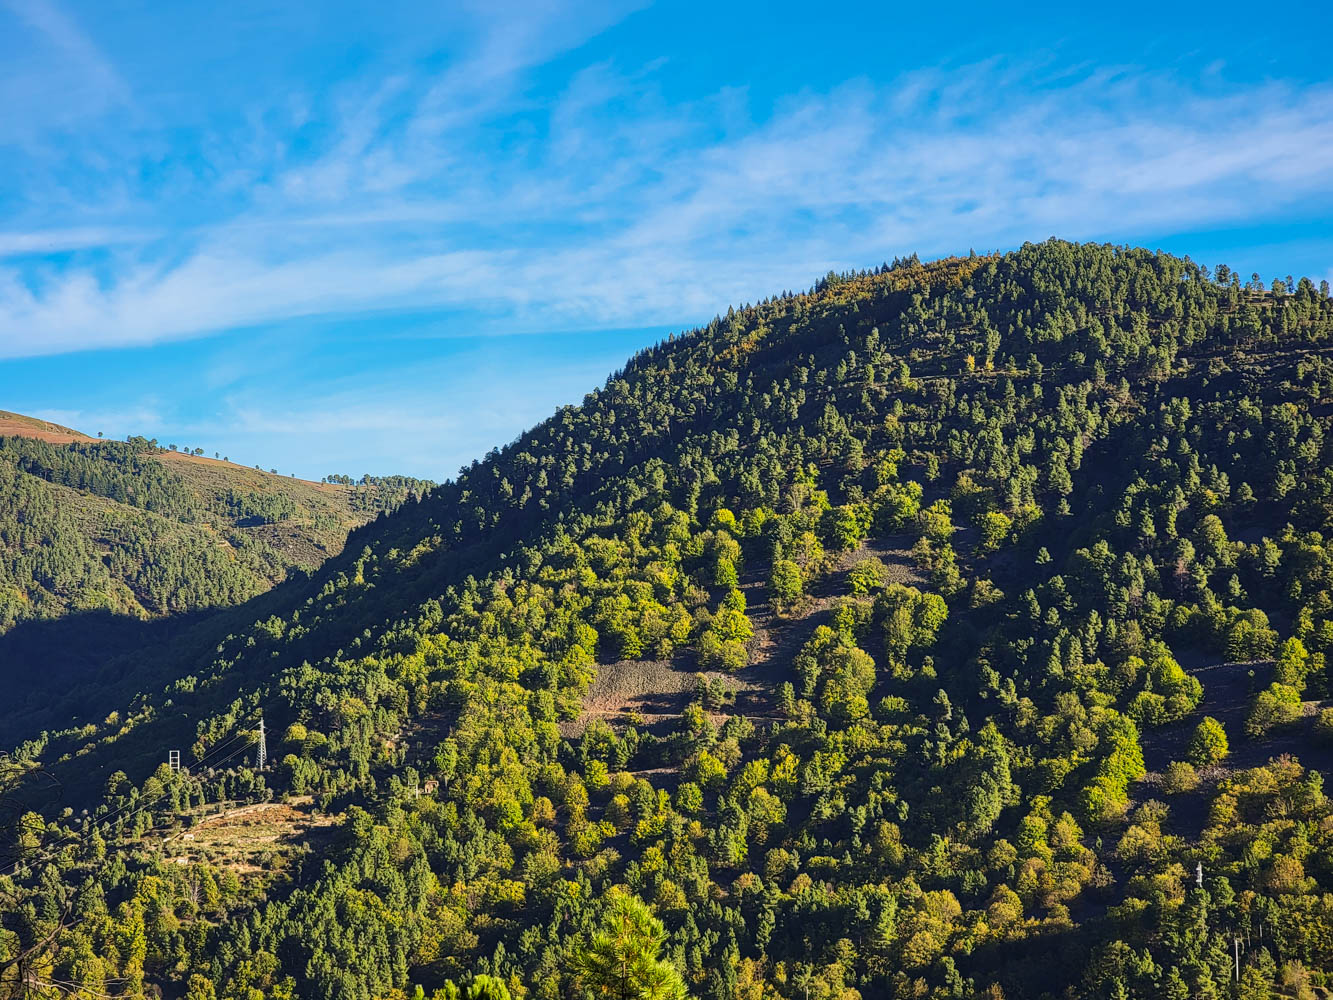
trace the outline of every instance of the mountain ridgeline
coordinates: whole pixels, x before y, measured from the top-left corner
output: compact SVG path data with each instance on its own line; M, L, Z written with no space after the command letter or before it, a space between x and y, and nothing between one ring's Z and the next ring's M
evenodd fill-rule
M1260 282L1146 250L1050 241L1003 255L922 262L913 257L745 308L638 354L603 386L442 485L352 532L341 555L65 691L35 683L25 707L0 711L15 818L0 880L0 996L53 984L77 996L394 998L424 997L989 998L1311 996L1333 971L1333 812L1321 775L1333 758L1333 553L1327 541L1333 518L1333 299L1307 279Z

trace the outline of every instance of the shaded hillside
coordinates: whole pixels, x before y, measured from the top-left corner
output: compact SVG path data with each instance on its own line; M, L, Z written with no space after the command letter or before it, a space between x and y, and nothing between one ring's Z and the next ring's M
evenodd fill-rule
M139 629L130 621L185 615L242 603L285 579L291 571L309 572L340 550L348 530L404 501L417 483L353 486L310 483L170 450L136 437L127 442L98 441L59 425L0 412L0 673L11 685L11 697L55 670L63 685L105 662L115 650L138 650L153 629ZM75 614L79 626L65 630L51 625Z
M45 807L22 831L10 929L18 941L48 941L52 974L85 987L192 996L443 997L485 973L520 997L582 996L592 929L625 893L649 902L665 925L664 953L700 998L1229 996L1233 938L1244 935L1244 996L1323 983L1333 966L1333 817L1312 743L1333 734L1327 657L1333 650L1333 482L1328 427L1333 391L1333 301L1308 281L1260 285L1150 251L1049 241L998 257L902 261L742 309L639 354L602 386L421 499L354 532L342 554L133 665L97 691L111 715L38 733L15 716L25 793ZM275 798L301 802L300 829L336 825L338 833L270 852L270 871L183 836L210 814ZM270 766L254 768L261 713ZM185 772L161 763L179 748Z

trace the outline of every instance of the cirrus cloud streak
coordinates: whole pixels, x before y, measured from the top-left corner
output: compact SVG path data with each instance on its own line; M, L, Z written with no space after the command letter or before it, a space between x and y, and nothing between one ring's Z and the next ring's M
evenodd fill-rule
M764 109L734 89L681 105L664 100L659 82L665 67L587 66L571 73L558 97L535 102L524 88L525 73L580 36L527 57L505 48L482 94L449 69L360 81L327 98L253 110L245 129L196 134L177 158L195 165L126 190L96 223L29 211L0 232L0 356L15 357L147 344L308 317L396 310L445 312L469 329L495 332L659 325L705 318L722 305L804 285L827 268L867 265L897 253L935 254L1008 246L1049 235L1112 240L1333 209L1333 89L1272 83L1235 89L1128 70L1041 78L1039 69L993 63L908 74L886 84L852 80L830 94L797 94ZM297 151L289 139L312 114L324 123L322 141ZM129 145L107 169L123 177L141 166ZM190 225L164 223L188 201ZM33 189L26 204L43 204L43 192Z

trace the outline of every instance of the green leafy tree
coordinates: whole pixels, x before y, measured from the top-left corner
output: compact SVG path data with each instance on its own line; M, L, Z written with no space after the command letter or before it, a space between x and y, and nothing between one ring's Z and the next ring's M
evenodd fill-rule
M1274 678L1277 682L1295 688L1298 692L1304 690L1306 682L1306 672L1310 654L1299 638L1291 637L1284 642L1279 650L1274 670Z
M1302 714L1302 707L1299 693L1295 687L1275 682L1257 695L1245 723L1245 733L1251 737L1261 737L1274 728L1292 723Z
M770 592L775 605L781 610L787 610L795 606L803 594L804 582L800 568L794 561L787 559L779 559L774 562L769 581Z
M1210 716L1205 716L1196 727L1190 742L1188 753L1190 761L1200 767L1218 763L1229 754L1229 744L1225 730L1221 722Z

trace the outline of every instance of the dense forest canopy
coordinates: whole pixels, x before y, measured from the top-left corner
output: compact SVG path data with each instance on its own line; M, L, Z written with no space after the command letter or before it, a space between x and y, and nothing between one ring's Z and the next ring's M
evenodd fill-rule
M1333 973L1333 806L1321 788L1333 745L1333 557L1329 419L1333 409L1333 300L1307 279L1250 280L1148 250L1049 241L1003 255L922 262L914 255L744 308L638 354L600 388L426 494L352 532L341 556L196 630L192 641L84 685L107 714L70 726L27 711L0 713L14 751L2 776L15 803L0 881L0 994L212 998L570 997L849 998L1309 996ZM145 497L153 480L126 473Z

